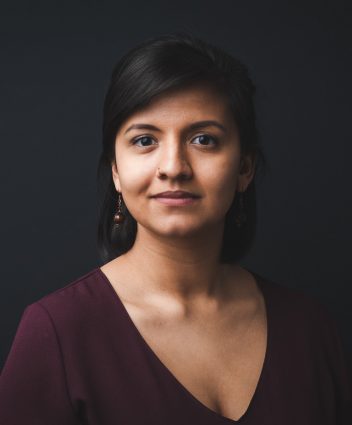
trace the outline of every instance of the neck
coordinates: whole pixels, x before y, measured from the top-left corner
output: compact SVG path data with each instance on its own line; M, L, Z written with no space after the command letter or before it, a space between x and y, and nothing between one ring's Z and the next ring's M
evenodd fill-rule
M207 231L196 235L171 238L169 235L165 237L152 233L145 228L138 227L137 235L134 245L124 256L126 262L135 276L141 283L141 291L147 293L162 293L186 304L199 299L210 299L218 297L220 289L225 278L226 265L220 264L219 260L223 235L223 222L216 226L207 227Z

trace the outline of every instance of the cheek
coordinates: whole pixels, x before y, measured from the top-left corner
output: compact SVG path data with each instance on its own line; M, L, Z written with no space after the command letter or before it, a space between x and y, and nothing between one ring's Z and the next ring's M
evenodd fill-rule
M236 188L237 179L239 171L239 158L235 156L228 155L228 156L219 160L216 164L212 164L205 168L208 178L209 185L214 193L218 193L219 196L229 192L233 194Z
M125 193L125 195L132 194L136 195L142 193L146 191L153 177L153 170L150 163L149 167L148 164L145 160L143 161L136 157L130 156L126 154L121 154L117 161L117 163L119 178L122 189Z
M142 223L150 205L150 200L147 196L151 195L151 190L153 178L153 169L150 167L146 167L145 161L143 164L139 161L130 159L125 158L121 158L121 164L119 174L119 179L123 194L123 200L130 213L137 221Z
M234 200L236 193L239 170L239 161L234 160L232 161L224 161L220 166L215 169L209 170L208 176L208 184L205 191L207 193L208 201L207 203L210 211L217 216L222 217L229 209Z

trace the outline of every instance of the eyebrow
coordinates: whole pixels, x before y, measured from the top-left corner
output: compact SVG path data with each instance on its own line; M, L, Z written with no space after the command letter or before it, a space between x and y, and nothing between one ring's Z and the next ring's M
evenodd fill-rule
M211 126L214 126L220 129L224 132L226 133L226 129L223 125L216 121L212 120L203 120L205 121L200 121L193 123L188 126L188 130L193 130ZM145 129L157 131L161 131L160 129L153 125L149 124L137 123L139 124L134 124L132 125L126 130L124 134L125 134L131 130L136 129Z

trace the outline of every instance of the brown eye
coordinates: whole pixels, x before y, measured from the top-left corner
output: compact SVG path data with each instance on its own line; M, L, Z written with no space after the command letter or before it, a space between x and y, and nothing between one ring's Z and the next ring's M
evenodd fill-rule
M146 145L147 142L154 140L151 137L147 136L143 136L138 138L137 138L132 141L132 144L135 145L139 142L143 145L138 145L142 147L147 147L151 145Z
M204 146L215 145L217 144L217 139L212 136L208 136L210 135L202 134L204 135L200 135L194 138L193 140L195 140L199 139L200 144ZM211 142L209 145L209 141Z

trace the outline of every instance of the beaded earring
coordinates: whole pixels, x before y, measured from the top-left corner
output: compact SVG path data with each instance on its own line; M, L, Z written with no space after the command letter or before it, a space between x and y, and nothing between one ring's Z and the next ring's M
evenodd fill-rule
M235 220L235 222L238 228L240 228L246 223L247 219L247 217L245 213L244 204L244 192L238 192L239 200L239 211L236 215Z
M118 208L113 218L113 220L115 227L119 228L125 219L125 215L122 212L121 206L122 202L122 199L121 192L118 192Z

